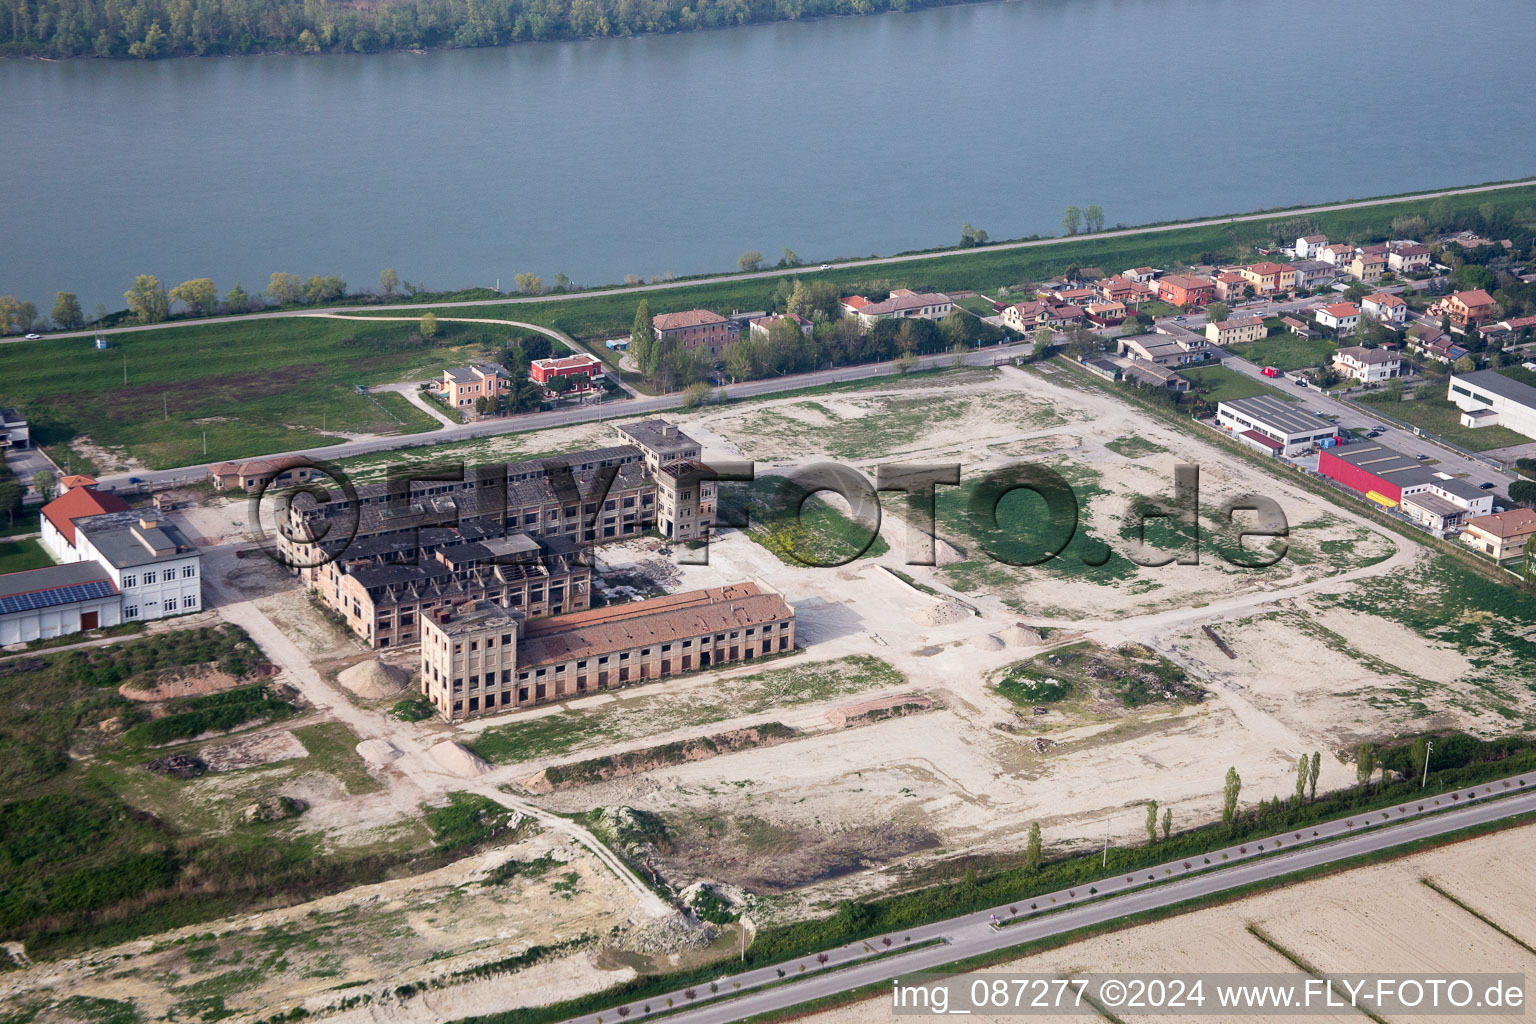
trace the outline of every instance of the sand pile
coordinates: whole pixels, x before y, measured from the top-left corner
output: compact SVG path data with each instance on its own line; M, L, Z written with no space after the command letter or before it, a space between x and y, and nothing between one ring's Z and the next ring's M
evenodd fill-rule
M952 565L964 561L966 556L951 544L935 536L934 543L935 566L940 567Z
M946 625L962 621L973 613L964 604L951 598L943 598L926 608L914 613L913 618L917 623L927 625Z
M983 650L998 650L1005 648L1005 642L998 636L991 634L982 634L971 638L968 642L970 646Z
M350 692L365 699L382 699L397 695L404 689L409 679L409 673L404 669L386 664L375 657L343 670L337 676L338 681Z
M357 753L370 763L382 765L391 763L403 756L403 752L390 741L378 739L370 739L357 744Z
M1001 634L1001 638L1006 645L1015 647L1036 646L1043 642L1042 636L1035 630L1022 622L1017 622Z
M469 778L485 774L492 770L488 763L459 744L449 741L444 741L431 748L430 753L434 760L445 770L460 777Z

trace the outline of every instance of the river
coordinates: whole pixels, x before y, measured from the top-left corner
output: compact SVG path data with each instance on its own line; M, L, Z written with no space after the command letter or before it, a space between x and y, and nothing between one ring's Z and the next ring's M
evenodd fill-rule
M1109 223L1139 223L1518 177L1536 172L1536 136L1519 110L1536 109L1536 77L1527 74L1536 7L1527 0L1483 0L1475 5L1429 0L1014 0L1010 2L689 34L409 54L192 58L150 62L0 60L0 123L8 201L0 250L0 292L34 300L45 314L59 288L116 310L135 273L152 272L169 285L198 275L260 291L273 271L341 275L355 288L373 286L382 267L438 289L511 283L520 270L587 283L728 269L750 248L776 261L786 245L809 261L952 244L967 220L998 238L1055 233L1066 205L1101 204Z

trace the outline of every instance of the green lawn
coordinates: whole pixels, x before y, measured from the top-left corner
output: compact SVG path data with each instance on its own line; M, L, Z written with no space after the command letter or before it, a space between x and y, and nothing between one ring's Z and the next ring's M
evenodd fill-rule
M515 332L492 325L442 324L436 344L423 343L414 324L296 318L180 328L113 336L114 348L98 352L89 338L0 345L0 405L17 405L33 424L34 437L57 452L79 434L157 469L337 442L332 432L389 432L426 426L425 415L388 395L379 396L384 409L356 391L355 386L424 379L449 366L496 353ZM76 456L75 469L90 469Z
M46 551L36 539L29 538L17 540L0 540L0 574L44 567L54 564Z
M442 425L434 418L415 406L401 394L394 392L380 392L372 396L397 423L396 430L400 433L414 433L427 432L439 429Z
M1331 357L1336 350L1335 344L1327 339L1319 338L1307 339L1288 332L1276 334L1254 343L1229 346L1228 351L1261 366L1272 366L1282 370L1293 370L1314 367L1322 360Z
M1354 400L1367 409L1380 409L1384 414L1418 427L1425 432L1472 451L1482 451L1528 443L1533 439L1498 425L1473 429L1460 425L1460 410L1445 398L1419 399L1396 402L1388 392L1374 392L1361 395Z
M1265 394L1276 395L1286 401L1293 401L1295 397L1279 391L1238 372L1219 365L1175 368L1178 373L1191 381L1195 390L1207 401L1213 403Z

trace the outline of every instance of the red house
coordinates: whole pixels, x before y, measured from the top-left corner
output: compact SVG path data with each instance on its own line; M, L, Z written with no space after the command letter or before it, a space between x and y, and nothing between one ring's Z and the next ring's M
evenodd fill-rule
M1156 283L1158 297L1163 301L1175 306L1188 307L1208 304L1212 298L1215 286L1212 280L1201 276L1170 274L1159 278Z
M573 377L585 374L588 382L587 387L578 390L591 389L603 374L603 363L591 354L582 353L563 357L556 357L534 360L530 365L530 379L547 388L557 377Z

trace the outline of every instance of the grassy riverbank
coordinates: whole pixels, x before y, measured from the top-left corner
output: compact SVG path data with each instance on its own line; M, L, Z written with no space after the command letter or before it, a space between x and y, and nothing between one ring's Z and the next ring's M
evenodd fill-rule
M228 323L190 324L112 336L113 348L98 352L88 339L44 340L0 345L0 405L15 405L33 422L35 437L58 453L78 438L112 445L115 461L101 466L89 443L74 448L74 468L110 471L115 466L162 468L325 444L339 434L401 429L380 408L355 392L355 385L422 379L444 367L489 354L520 334L517 328L442 322L434 344L423 343L413 321L384 324L296 317L292 319L241 319ZM900 256L868 267L799 268L792 275L832 282L842 294L884 291L895 287L947 291L974 289L990 294L1062 273L1069 265L1096 266L1110 274L1131 266L1253 259L1258 245L1268 246L1301 227L1347 241L1385 238L1395 218L1421 215L1435 224L1483 223L1491 218L1526 229L1536 222L1536 185L1488 192L1436 198L1407 198L1378 205L1306 214L1282 210L1239 222L1218 219L1182 228L1145 227L1122 235L1049 239L1013 249L1001 245ZM642 293L626 289L549 296L526 302L438 309L442 316L515 319L555 328L586 342L628 334ZM732 275L643 292L654 313L702 307L724 311L771 308L791 277ZM401 316L360 305L358 316Z

